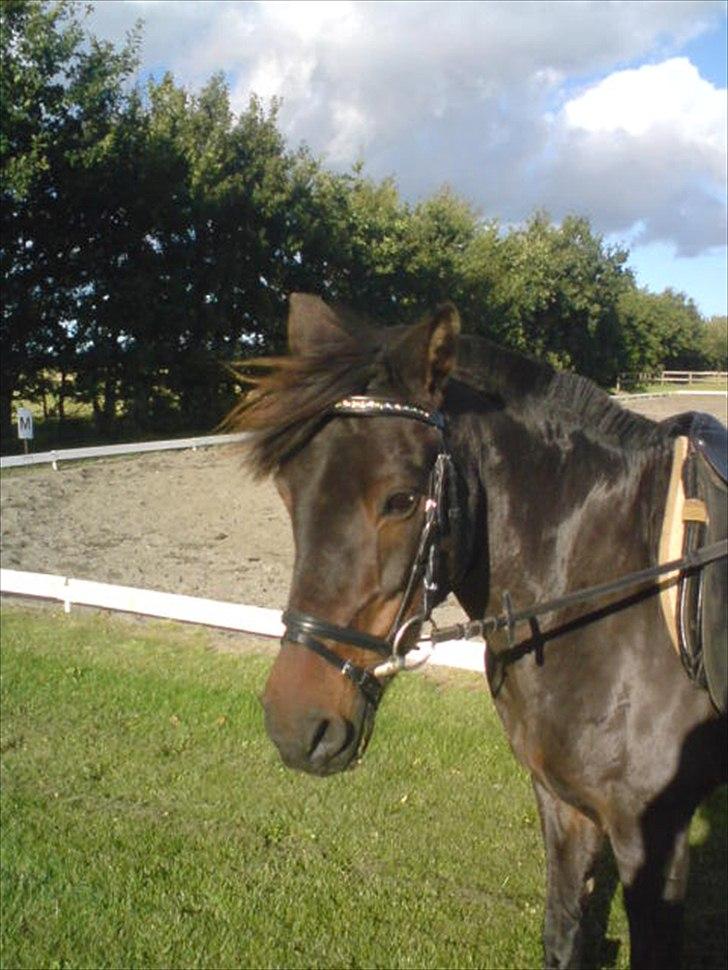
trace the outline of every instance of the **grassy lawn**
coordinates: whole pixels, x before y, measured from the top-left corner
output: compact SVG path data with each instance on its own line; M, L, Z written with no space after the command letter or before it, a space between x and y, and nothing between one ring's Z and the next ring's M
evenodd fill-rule
M264 733L258 699L270 657L216 653L206 633L166 624L129 623L103 615L73 615L9 606L4 610L2 652L2 967L271 967L494 968L539 966L544 852L529 782L513 760L479 677L453 674L446 685L418 675L400 678L383 704L372 745L360 769L323 781L284 770ZM725 966L725 939L707 938L724 926L725 882L713 870L725 860L725 797L722 793L697 817L692 838L699 854L696 915L690 920L689 966ZM606 943L596 951L597 966L628 966L625 920L618 891L601 901L609 920ZM716 829L724 833L715 850Z

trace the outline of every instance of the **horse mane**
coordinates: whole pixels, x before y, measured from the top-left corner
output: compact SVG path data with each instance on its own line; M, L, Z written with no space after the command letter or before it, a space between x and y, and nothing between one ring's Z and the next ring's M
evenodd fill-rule
M221 424L227 430L253 432L247 457L255 477L262 478L276 471L283 462L307 443L326 419L335 403L342 398L385 387L392 393L408 396L387 351L393 335L402 335L403 327L377 330L366 327L342 333L340 341L318 348L318 352L251 359L232 369L237 379L250 388ZM667 430L648 419L625 410L587 378L553 369L550 365L470 335L461 337L459 360L453 376L459 382L486 399L529 420L539 420L545 414L557 416L569 427L578 427L599 440L624 449L646 448L666 439Z
M533 421L558 416L566 427L578 427L596 440L627 450L649 448L665 440L670 435L667 426L627 410L589 379L571 372L558 371L549 364L494 344L482 338L465 336L460 354L462 362L454 375L469 386L499 398L503 406Z

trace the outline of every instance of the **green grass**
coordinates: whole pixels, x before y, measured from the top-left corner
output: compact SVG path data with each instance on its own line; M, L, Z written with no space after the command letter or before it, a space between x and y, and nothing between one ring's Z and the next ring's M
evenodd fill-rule
M447 685L416 675L401 678L384 701L371 747L359 770L324 780L285 771L264 732L258 698L271 658L212 651L206 633L163 624L128 623L102 615L72 616L11 606L4 610L2 652L2 966L6 968L74 967L539 967L544 852L528 778L515 764L479 677L453 674ZM692 966L708 966L722 944L702 940L706 920L719 921L725 905L725 882L707 883L695 923ZM598 965L624 967L628 964L626 924L618 892L603 901L609 912L608 942L599 950ZM694 839L702 852L725 814L725 797L697 819ZM703 858L699 869L712 872L711 859Z

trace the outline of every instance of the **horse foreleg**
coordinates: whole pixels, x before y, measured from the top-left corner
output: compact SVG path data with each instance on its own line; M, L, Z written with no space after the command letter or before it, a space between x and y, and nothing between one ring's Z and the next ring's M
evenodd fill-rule
M533 779L546 851L547 873L547 895L543 934L544 966L548 968L572 968L580 965L583 932L582 926L585 909L593 888L593 872L604 838L602 830L583 814L552 794L537 780Z
M646 817L631 831L611 835L612 844L624 891L625 906L629 920L631 957L630 965L635 970L660 970L665 967L679 967L682 942L683 914L689 867L688 823L682 815L680 819Z

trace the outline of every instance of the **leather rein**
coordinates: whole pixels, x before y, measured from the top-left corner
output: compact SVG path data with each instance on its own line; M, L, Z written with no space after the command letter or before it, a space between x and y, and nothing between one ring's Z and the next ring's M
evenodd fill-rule
M432 609L442 599L437 573L442 539L450 533L459 513L456 497L454 464L447 440L445 418L441 412L385 398L353 396L337 401L331 412L333 416L384 417L403 417L435 427L440 432L440 447L430 474L424 519L416 552L396 618L386 638L381 638L349 626L340 626L293 609L286 610L282 617L286 630L284 639L304 646L338 669L357 686L373 710L378 706L387 679L407 666L405 638L408 632L431 620ZM627 574L609 582L581 589L518 611L513 610L509 593L503 595L503 613L444 628L434 628L428 638L433 645L447 640L483 637L499 630L507 630L509 646L514 646L514 630L517 625L534 622L537 617L641 585L675 571L698 569L728 555L728 540L722 540L674 561ZM322 638L379 654L384 660L371 667L363 667L341 657L323 643ZM422 587L422 607L420 611L404 619L420 583ZM426 657L412 666L426 662Z
M424 408L417 405L379 397L351 396L337 402L330 413L334 416L397 417L418 421L436 429L440 435L440 446L429 479L424 518L415 554L396 617L386 638L381 638L349 626L340 626L294 609L285 610L282 618L286 629L284 639L304 646L338 669L342 674L353 682L373 707L378 705L384 689L384 681L405 666L405 653L402 649L407 633L430 619L432 610L440 598L437 574L441 540L448 532L457 513L454 482L454 467L451 454L447 444L445 420L441 412ZM360 666L340 656L324 644L323 639L378 653L384 660L372 667ZM419 613L404 619L421 585L423 604Z

